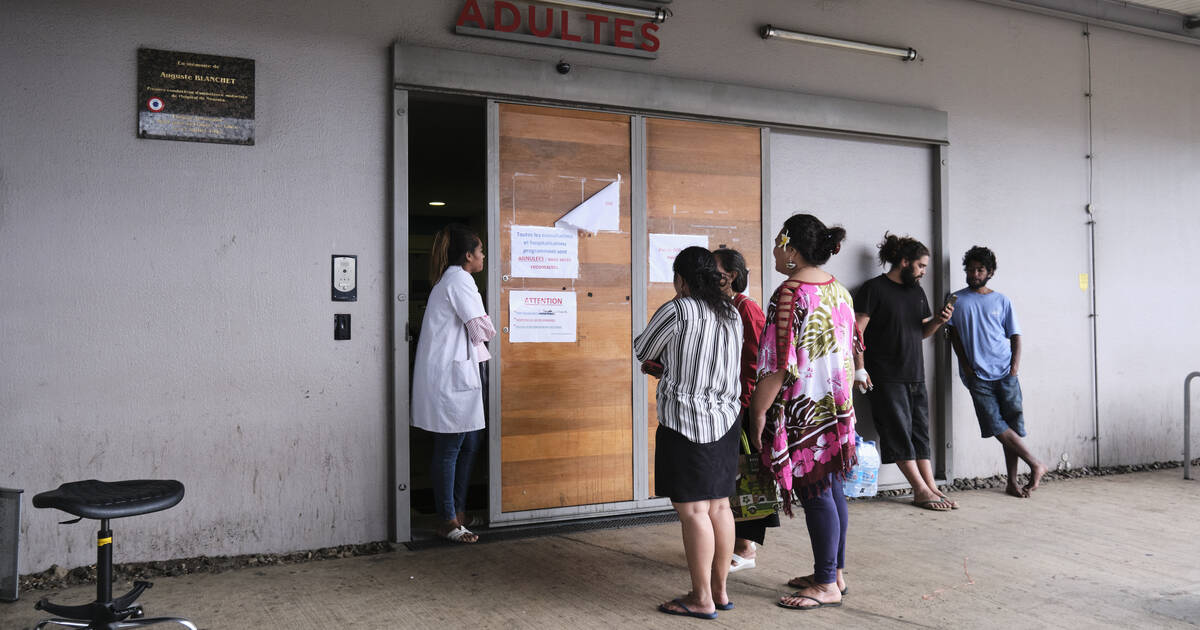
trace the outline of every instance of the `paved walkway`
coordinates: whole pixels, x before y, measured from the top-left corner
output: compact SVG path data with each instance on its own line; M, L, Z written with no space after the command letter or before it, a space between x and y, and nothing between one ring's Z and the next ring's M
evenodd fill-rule
M942 513L916 509L897 499L851 502L847 575L849 591L842 608L799 612L774 606L787 578L811 572L811 555L801 517L768 532L767 547L760 548L759 567L730 577L730 594L737 607L712 622L671 617L655 611L656 604L687 591L687 575L677 523L433 549L203 575L160 578L142 600L149 616L177 613L189 617L203 630L274 628L303 629L364 628L749 628L788 627L825 628L1195 628L1200 625L1200 481L1183 481L1180 468L1162 471L1048 482L1029 500L1013 499L994 489L954 493L963 509ZM29 628L44 616L31 608L42 592L27 593L15 604L0 604L0 628ZM94 587L86 586L51 594L56 601L81 604L94 597Z

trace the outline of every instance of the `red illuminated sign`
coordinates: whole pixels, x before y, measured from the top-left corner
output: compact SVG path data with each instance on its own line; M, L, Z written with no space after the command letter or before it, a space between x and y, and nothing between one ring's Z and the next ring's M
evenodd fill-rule
M574 14L566 9L536 6L531 4L520 6L506 0L494 0L488 12L481 7L478 0L466 0L456 22L456 32L461 34L568 47L594 51L654 58L660 46L660 39L656 36L659 26L651 21L642 22L631 18L610 16L592 13Z

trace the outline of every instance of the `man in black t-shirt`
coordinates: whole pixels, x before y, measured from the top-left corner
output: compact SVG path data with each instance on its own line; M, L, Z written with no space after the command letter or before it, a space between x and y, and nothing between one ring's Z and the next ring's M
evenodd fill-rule
M882 463L896 463L913 489L913 505L938 512L958 507L938 489L931 466L927 391L925 385L922 341L935 333L952 315L954 306L948 305L934 318L919 282L929 264L929 249L915 239L885 233L885 239L879 246L880 264L891 264L889 271L863 283L855 296L856 325L863 334L865 353L855 355L855 384L860 390L867 392L880 442Z

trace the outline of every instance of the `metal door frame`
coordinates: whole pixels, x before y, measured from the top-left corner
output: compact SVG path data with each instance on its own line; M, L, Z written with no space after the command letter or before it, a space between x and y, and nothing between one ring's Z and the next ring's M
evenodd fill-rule
M407 122L408 92L398 87L393 89L392 100L393 151L392 196L392 272L393 318L391 330L392 342L392 454L390 534L392 542L406 542L411 540L410 396L409 275L409 233L408 126Z
M948 114L935 109L870 102L575 65L569 76L557 73L554 60L521 59L396 43L393 47L393 286L397 301L393 319L393 490L393 539L410 540L408 355L407 314L408 272L407 89L475 96L488 99L488 192L489 242L498 243L498 100L627 114L631 115L632 230L645 230L645 170L644 115L752 125L763 129L763 226L769 223L770 128L930 144L937 157L934 170L936 243L942 253L948 244ZM667 508L667 499L649 499L645 479L649 461L636 451L646 448L646 410L647 394L644 380L634 378L634 501L499 514L499 486L490 481L500 476L499 430L489 432L490 511L493 525L634 513ZM632 308L645 316L645 245L635 238L631 244L634 258ZM945 476L949 477L953 462L949 452L952 423L949 386L943 387L941 374L935 395L944 401ZM490 427L499 428L499 351L491 363ZM489 310L498 322L499 276L489 272ZM949 383L949 351L938 351L938 369ZM950 261L944 254L935 266L948 275ZM643 317L634 317L634 335L644 327Z

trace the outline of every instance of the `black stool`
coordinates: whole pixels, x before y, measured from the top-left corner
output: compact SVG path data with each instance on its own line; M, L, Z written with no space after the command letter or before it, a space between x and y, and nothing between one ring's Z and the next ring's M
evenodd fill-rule
M85 518L101 520L97 538L97 596L95 601L86 605L69 606L54 604L43 598L35 604L35 609L64 617L44 620L34 627L38 630L49 624L67 627L112 630L145 626L165 622L174 622L193 630L197 627L186 619L171 617L143 618L143 610L136 600L152 583L136 580L132 590L116 599L112 598L112 558L113 536L109 526L109 519L139 515L167 509L182 501L185 486L174 480L136 480L113 482L87 480L63 484L58 489L34 495L33 505L38 508L55 508L79 517L66 523L74 523Z

